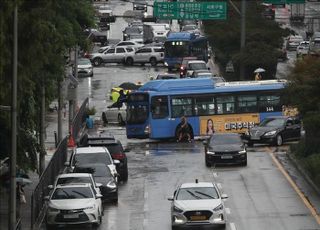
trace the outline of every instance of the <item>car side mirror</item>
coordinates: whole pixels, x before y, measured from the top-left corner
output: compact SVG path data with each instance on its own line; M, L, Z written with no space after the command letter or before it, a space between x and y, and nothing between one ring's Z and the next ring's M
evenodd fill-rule
M99 199L103 197L101 194L96 194L96 199Z
M112 161L115 163L113 164L117 164L115 165L120 164L120 161L116 159Z
M226 200L228 197L228 195L226 194L222 194L221 197L222 200Z
M101 187L102 185L102 183L96 183L96 187Z
M44 199L44 201L49 201L50 197L49 196L45 196Z
M204 140L203 143L204 146L207 146L208 144L208 140Z
M169 200L167 201L173 201L174 199L172 195L171 197L166 198Z
M52 190L53 189L53 185L48 185L48 189Z

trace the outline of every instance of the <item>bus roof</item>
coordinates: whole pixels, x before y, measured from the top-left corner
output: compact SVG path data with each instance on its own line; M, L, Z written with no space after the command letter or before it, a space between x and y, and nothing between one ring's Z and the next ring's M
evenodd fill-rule
M170 33L167 38L167 41L184 40L193 40L197 38L196 34L195 33L183 32L172 32L174 33Z
M153 94L161 94L165 91L167 95L172 94L181 94L181 92L186 94L212 92L240 92L260 90L276 90L284 88L286 81L284 80L272 80L250 81L224 82L217 83L211 78L188 78L186 79L174 79L169 81L163 80L158 80L150 81L143 85L137 92L153 92Z

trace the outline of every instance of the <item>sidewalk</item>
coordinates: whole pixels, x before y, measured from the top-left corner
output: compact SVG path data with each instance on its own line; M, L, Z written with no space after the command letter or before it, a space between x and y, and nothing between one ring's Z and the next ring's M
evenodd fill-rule
M29 171L28 174L32 183L24 187L25 194L27 203L25 204L20 204L21 228L23 230L29 230L31 227L31 199L32 193L38 183L39 179L39 175L35 172ZM52 112L47 111L46 118L46 135L45 146L47 154L45 158L46 167L49 162L51 158L55 151L55 139L54 132L57 132L57 128L58 114L56 110ZM8 190L0 186L0 229L4 230L8 229L8 221L9 217L8 213L9 203L9 190ZM65 117L62 120L62 132L64 138L68 133L68 110Z

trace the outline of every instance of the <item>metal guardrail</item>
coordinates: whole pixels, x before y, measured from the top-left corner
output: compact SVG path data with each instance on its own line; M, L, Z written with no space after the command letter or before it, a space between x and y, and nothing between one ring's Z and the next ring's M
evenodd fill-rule
M39 223L44 210L45 205L45 201L44 199L49 193L48 185L53 184L56 177L60 172L60 170L64 168L64 164L67 159L67 149L68 137L65 137L59 144L48 165L43 173L40 177L38 184L32 194L31 201L31 229L33 229L36 224Z

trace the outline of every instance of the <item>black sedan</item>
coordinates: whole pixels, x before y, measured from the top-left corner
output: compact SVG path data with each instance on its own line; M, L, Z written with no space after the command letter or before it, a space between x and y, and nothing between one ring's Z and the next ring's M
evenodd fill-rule
M246 167L247 163L247 153L245 145L239 134L233 133L214 133L209 139L204 141L205 149L205 158L206 166L209 167L216 164L229 164L231 163L240 164Z
M301 133L301 120L295 117L285 116L273 116L264 119L258 126L252 128L246 133L245 138L248 142L248 146L253 146L254 143L263 143L270 144L278 146L281 146L284 142L292 140L296 140L300 139Z
M103 201L111 201L117 203L118 201L118 191L117 178L114 177L111 172L110 168L104 164L89 164L87 165L77 165L74 169L73 173L91 173L95 181L95 183L99 183L102 185L99 187L103 197Z

